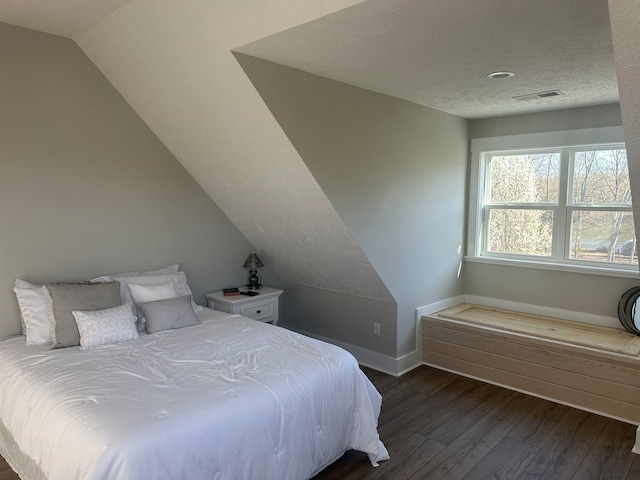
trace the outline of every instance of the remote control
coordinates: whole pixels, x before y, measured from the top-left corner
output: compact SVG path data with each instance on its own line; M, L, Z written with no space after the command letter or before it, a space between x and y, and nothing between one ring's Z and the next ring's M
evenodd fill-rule
M241 295L252 296L250 297L254 296L259 295L259 292L249 291L243 291L239 293L243 294Z

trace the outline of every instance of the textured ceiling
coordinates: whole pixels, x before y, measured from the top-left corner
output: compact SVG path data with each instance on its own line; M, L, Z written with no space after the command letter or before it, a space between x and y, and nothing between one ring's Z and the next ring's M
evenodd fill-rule
M607 0L369 0L365 2L344 2L346 8L288 29L282 23L283 31L254 41L237 50L245 53L468 118L475 118L618 102L618 94L608 12ZM73 38L124 4L127 0L0 0L0 20ZM559 89L563 95L548 99L515 100L511 97L552 90ZM513 79L489 80L484 75L495 70L508 70L517 73ZM174 9L181 4L158 2ZM270 9L279 12L277 2Z
M444 0L370 0L341 11L242 47L241 52L379 92L384 93L467 118L473 118L610 103L618 101L618 95L607 0ZM564 94L555 98L516 100L512 97L559 89ZM505 70L515 72L516 76L510 79L488 80L486 73Z

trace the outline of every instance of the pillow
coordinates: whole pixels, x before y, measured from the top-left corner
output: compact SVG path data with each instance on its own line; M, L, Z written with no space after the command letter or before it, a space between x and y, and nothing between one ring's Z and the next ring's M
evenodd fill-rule
M179 297L139 304L138 307L142 312L145 318L145 324L147 333L153 333L170 329L176 329L199 324L201 323L192 307L192 297L188 295Z
M110 283L86 284L47 284L44 291L46 296L51 327L52 348L60 348L80 345L80 338L78 329L72 311L99 310L121 305L119 284L115 282Z
M144 285L129 283L128 286L132 299L136 305L143 303L177 297L179 296L175 288L175 280L170 281L162 284Z
M130 277L124 276L116 276L112 278L121 284L120 291L122 303L127 303L131 305L133 311L135 312L133 299L128 285L132 283L138 285L157 285L171 281L175 281L176 296L180 296L193 295L187 282L186 276L184 272L176 272L178 273L159 275L137 276ZM203 308L195 304L192 299L192 307L197 312Z
M144 315L136 306L142 303L173 298L180 296L176 291L175 286L175 280L171 280L170 282L154 285L141 285L129 283L128 286L134 305L133 306L133 312L139 321L139 329L144 330L144 325L141 323L144 322Z
M155 275L168 274L175 273L179 271L179 264L175 264L162 268L153 270L143 271L139 271L120 273L96 277L88 281L95 283L106 283L114 281L113 278L117 276L123 277L144 276Z
M41 285L35 285L17 278L13 290L16 296L20 310L20 314L23 326L23 334L26 335L26 346L36 345L51 343L51 324L48 313L45 295Z
M137 340L139 337L135 324L135 318L128 305L121 305L115 307L93 311L79 311L73 310L72 314L75 319L79 333L81 350L90 349L99 346L133 340Z

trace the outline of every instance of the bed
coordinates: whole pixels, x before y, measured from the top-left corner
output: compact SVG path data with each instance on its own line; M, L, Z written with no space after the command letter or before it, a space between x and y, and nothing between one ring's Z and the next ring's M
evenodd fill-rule
M389 457L376 431L382 398L349 353L339 348L253 319L199 307L199 324L140 335L138 339L86 349L77 346L55 349L46 344L26 346L23 335L0 340L0 452L22 479L40 480L105 479L308 479L351 449L366 452L373 466Z

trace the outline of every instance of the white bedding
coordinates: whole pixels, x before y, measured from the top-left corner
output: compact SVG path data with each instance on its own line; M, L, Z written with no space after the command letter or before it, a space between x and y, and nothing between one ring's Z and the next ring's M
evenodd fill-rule
M50 350L45 346L24 347L24 336L0 341L0 420L25 455L31 458L49 480L96 479L306 479L351 449L367 452L372 463L389 458L376 430L382 398L362 372L351 355L338 347L240 316L205 310L199 314L204 324L141 336L140 340L80 351L78 347Z

